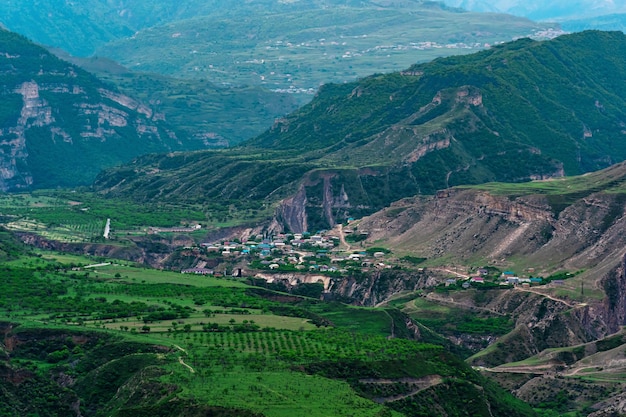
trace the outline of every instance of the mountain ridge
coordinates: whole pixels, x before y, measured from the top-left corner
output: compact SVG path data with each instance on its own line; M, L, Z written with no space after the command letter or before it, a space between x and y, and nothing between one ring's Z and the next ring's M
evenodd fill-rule
M164 116L146 105L117 91L81 69L57 58L41 47L37 46L20 35L2 30L0 34L0 71L2 75L0 94L3 99L0 105L0 136L2 147L0 162L2 169L0 188L4 190L83 185L89 184L101 169L123 162L143 153L201 148L203 144L176 133L164 120Z
M626 78L620 56L626 55L626 37L623 33L590 31L541 42L523 39L471 55L437 59L431 63L417 65L399 73L371 76L354 83L324 85L311 103L277 122L269 131L228 152L199 153L186 156L161 156L138 159L133 164L102 174L95 183L95 188L109 195L133 195L140 200L154 197L192 200L200 198L239 198L266 203L284 201L295 220L282 219L292 231L329 227L344 219L371 213L400 198L418 194L431 194L451 186L499 180L512 182L573 175L606 167L626 158L626 148L618 138L623 137L625 118L621 79ZM300 195L295 206L285 198ZM235 161L238 168L220 169ZM253 172L264 173L255 179Z
M515 15L527 17L536 20L553 20L562 21L567 19L580 18L588 18L626 11L626 7L618 2L607 0L560 0L552 1L548 3L540 1L500 0L444 0L444 3L453 7L459 7L468 10L485 12L486 11L493 12L510 13Z

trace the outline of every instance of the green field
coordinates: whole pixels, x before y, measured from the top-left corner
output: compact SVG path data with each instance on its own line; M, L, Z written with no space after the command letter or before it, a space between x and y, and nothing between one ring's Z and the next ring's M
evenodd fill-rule
M202 224L202 229L188 233L192 238L199 239L205 236L208 230L249 223L264 218L270 213L272 208L261 205L236 202L229 204L205 202L201 204L167 204L141 203L120 199L101 197L94 193L42 190L27 194L0 194L0 224L12 231L36 234L46 239L67 243L104 242L115 245L124 245L127 237L148 235L151 227L165 228L186 226L190 224ZM111 220L111 229L108 241L103 235L107 218ZM161 236L172 236L172 233L162 232Z
M52 407L66 416L69 398L80 398L82 416L150 415L155 416L183 415L171 408L179 406L189 409L217 410L241 417L255 412L267 416L381 416L426 415L428 408L423 405L429 391L415 388L425 378L436 389L441 383L451 390L468 380L475 384L487 383L441 345L406 339L405 317L398 310L351 307L337 302L328 303L253 287L240 280L193 276L141 268L127 262L38 251L0 264L0 282L5 294L0 300L0 327L4 330L7 344L13 370L32 374L29 384L16 391L12 385L2 385L0 415L15 415L11 407L18 406L34 415ZM491 407L508 407L500 399L504 392L489 392ZM58 375L71 375L73 383L61 389L55 382ZM406 395L407 401L374 400L379 396ZM441 400L453 408L463 407L456 396ZM517 416L530 415L524 405L513 400L518 407Z

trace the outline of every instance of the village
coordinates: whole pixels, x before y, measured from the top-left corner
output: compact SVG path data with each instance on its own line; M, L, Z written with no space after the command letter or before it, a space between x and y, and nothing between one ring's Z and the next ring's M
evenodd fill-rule
M309 275L313 276L328 287L332 278L339 278L357 273L364 274L390 270L397 270L420 274L428 273L436 277L437 287L447 290L478 288L528 288L541 285L561 286L567 278L576 275L568 272L559 273L546 278L536 275L534 268L525 268L521 274L508 270L503 271L493 266L477 268L466 268L464 273L456 272L447 267L428 265L427 259L408 256L399 257L387 249L380 247L351 246L346 240L346 236L335 229L329 232L282 234L273 236L255 235L244 241L236 240L224 240L182 248L182 254L200 259L192 268L181 269L181 273L201 275L263 278L271 282L273 275L290 273L304 276ZM311 281L303 278L302 282Z

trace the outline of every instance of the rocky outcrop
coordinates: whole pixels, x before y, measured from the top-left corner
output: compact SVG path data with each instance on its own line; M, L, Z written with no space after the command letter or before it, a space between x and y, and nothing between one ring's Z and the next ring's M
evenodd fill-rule
M596 281L618 265L626 251L626 236L622 232L626 226L626 218L624 214L624 200L621 194L605 193L596 193L580 198L561 210L545 196L537 195L514 197L492 195L483 191L453 189L440 192L436 197L418 197L399 201L387 209L363 219L358 226L358 231L369 233L368 241L384 242L391 248L418 253L429 258L436 258L444 255L461 262L466 259L480 257L495 264L506 265L506 259L512 256L524 257L527 266L533 267L538 271L548 265L552 268L581 269L599 268L591 285L600 288Z
M496 345L490 349L489 355L480 356L473 360L474 365L487 366L495 366L510 362L522 360L539 353L545 349L582 344L596 339L606 334L599 335L600 330L586 325L585 321L580 318L588 313L589 306L582 304L570 303L550 298L540 294L516 289L511 290L494 290L486 303L479 303L478 307L505 316L509 316L514 320L515 328L512 332L497 341Z
M616 267L606 274L601 280L601 284L606 296L602 304L598 309L597 314L603 318L606 323L608 332L617 332L622 326L626 325L626 256L624 256L620 265Z
M87 89L70 81L44 84L31 79L15 87L11 93L6 92L0 95L19 94L22 99L22 105L14 124L0 126L0 143L3 149L0 155L0 189L4 191L30 188L41 180L28 165L37 163L40 154L48 147L60 146L83 147L85 141L97 141L85 148L84 160L89 162L88 152L97 153L101 143L113 140L129 139L125 127L134 126L134 141L154 142L148 148L167 150L172 148L167 143L173 141L180 144L175 134L166 133L151 120L153 113L148 107L125 96L100 88L97 93L86 93ZM49 143L42 147L41 136L48 136ZM81 161L73 161L66 166L81 166ZM127 157L137 156L136 152Z
M431 287L438 282L433 274L428 272L414 273L405 271L389 270L382 270L369 273L355 275L335 280L331 289L332 293L346 299L351 300L355 304L366 306L375 306L389 299L389 297L403 291L414 291L425 288Z
M532 267L535 274L547 275L556 270L581 271L574 286L568 285L569 296L550 297L550 291L495 290L483 292L485 299L479 303L463 294L451 292L447 300L433 292L434 300L470 310L480 308L498 315L508 315L514 319L515 330L500 340L488 356L477 358L475 364L491 366L524 359L548 348L577 345L613 334L626 324L626 237L622 231L626 229L625 200L620 193L587 192L580 195L550 197L543 195L514 196L494 195L484 191L452 189L443 191L433 197L418 197L400 201L358 223L356 232L368 233L368 242L385 246L398 253L409 253L434 259L445 256L447 261L461 264L478 258L504 269L511 265L509 259L517 259L516 266ZM387 291L378 289L370 296L367 278L364 284L348 280L340 286L343 292L364 300L380 300ZM415 289L414 283L398 283L394 290ZM606 294L603 299L585 297L587 291Z
M92 75L69 63L59 60L44 49L2 29L0 33L5 50L0 56L0 191L6 191L44 187L72 186L91 183L100 170L129 160L144 153L191 149L196 149L202 144L189 138L181 138L147 105L110 89Z
M287 229L294 233L302 233L308 230L307 214L306 213L307 199L306 190L303 185L295 195L282 201L277 210L276 216L279 222L285 225Z
M274 274L262 273L257 273L253 277L262 279L269 283L283 283L288 288L292 288L302 284L315 284L320 283L324 285L324 291L329 291L333 284L332 278L326 275L294 273L278 273Z

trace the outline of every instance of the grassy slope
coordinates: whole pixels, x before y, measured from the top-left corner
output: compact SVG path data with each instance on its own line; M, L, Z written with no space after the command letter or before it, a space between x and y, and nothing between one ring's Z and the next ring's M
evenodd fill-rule
M605 167L626 157L626 146L616 138L621 137L622 100L620 96L623 65L619 64L626 41L621 33L585 32L542 43L522 40L472 55L441 59L411 68L411 75L394 74L370 76L357 83L325 85L312 103L280 121L268 132L231 151L145 158L133 165L102 175L96 184L99 189L113 188L109 194L133 195L140 200L149 200L152 195L176 199L193 199L205 195L217 198L276 199L294 193L305 172L310 223L322 228L324 220L315 211L321 211L324 179L330 179L333 195L339 201L342 187L351 203L349 209L335 210L338 217L357 217L383 207L402 197L418 194L428 194L449 186L494 181L518 182L531 178L580 173ZM593 63L604 62L599 72Z
M285 5L281 8L269 7L267 11L248 16L247 11L236 9L227 14L202 15L140 32L132 38L114 42L98 50L98 54L115 59L132 68L158 73L207 78L213 81L231 84L263 84L269 88L315 90L321 83L342 82L378 72L399 71L419 61L426 61L439 56L467 52L485 45L530 35L542 26L526 20L509 16L468 13L446 9L434 3L406 2L388 7L364 2L327 8L305 3ZM430 41L438 46L424 45Z
M181 79L155 74L133 72L109 59L100 57L82 58L74 57L57 48L50 50L62 59L79 66L96 75L101 79L116 86L120 91L145 103L149 103L156 112L162 113L168 123L192 137L198 137L205 140L208 146L218 146L233 145L260 134L274 123L275 119L284 116L298 107L294 94L271 92L262 87L247 86L239 87L220 87L204 79Z
M124 162L142 153L197 149L202 146L198 141L192 141L181 131L177 137L167 123L152 120L134 109L122 105L107 97L107 92L116 90L84 70L58 58L20 35L2 30L0 34L0 46L7 56L0 57L0 70L2 74L2 101L0 105L0 119L10 141L4 145L6 155L14 155L17 161L7 160L7 165L15 164L19 174L11 180L24 187L21 178L32 175L34 187L72 186L89 183L101 169ZM28 104L38 115L31 114L22 118L23 98L19 91L25 84L33 82L38 84L37 97L31 98ZM97 131L101 136L91 137ZM19 140L25 138L25 145ZM12 187L10 182L5 186Z
M292 297L282 308L297 307L328 316L336 322L336 329L310 329L305 324L295 331L284 321L291 318L276 316L262 308L281 304L271 300L275 295L231 280L185 277L180 275L117 265L64 273L62 264L40 258L25 260L31 267L4 266L2 278L7 294L0 308L6 321L23 323L7 332L6 339L11 358L3 367L9 375L23 375L29 382L16 391L3 373L3 412L18 409L54 416L43 401L26 402L27 396L45 397L58 413L72 414L65 410L80 397L82 415L193 415L190 410L219 410L225 415L244 415L244 409L270 416L329 415L373 416L378 415L429 415L435 406L464 415L462 398L476 398L471 384L484 384L485 390L471 408L474 415L488 415L486 401L492 409L510 415L533 415L530 410L481 378L465 365L440 347L402 339L388 339L390 326L350 327L356 310L339 304L325 305ZM403 402L381 405L371 400L383 387L374 382L361 386L355 378L420 378L434 373L449 378ZM194 318L202 316L205 308L236 309L245 304L252 314L236 316L233 324L221 324L221 332L204 332ZM151 331L142 334L143 324L134 322L136 315L146 316L155 307L190 315L167 321L168 329L161 328L158 321L147 323ZM236 326L251 326L265 316L271 331L235 331ZM72 382L63 392L49 377L72 374ZM382 313L378 310L357 309L364 320ZM205 318L204 322L218 322L222 312ZM203 297L203 305L186 301ZM119 317L104 316L115 310ZM407 391L399 382L394 389ZM174 404L184 405L184 412Z
M155 75L129 73L122 76L102 76L106 80L114 84L122 91L147 103L154 103L155 110L163 113L170 124L192 136L205 138L208 145L224 146L237 144L260 134L271 126L275 120L295 110L298 106L293 96L286 93L274 93L260 87L218 87L204 80L188 80Z

